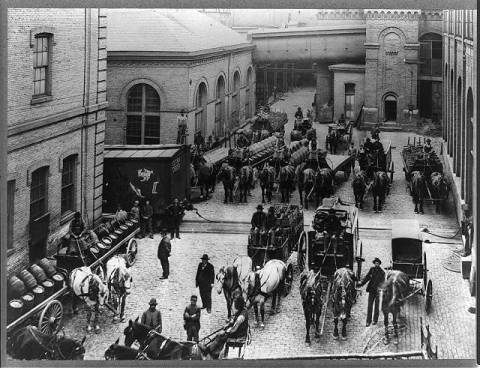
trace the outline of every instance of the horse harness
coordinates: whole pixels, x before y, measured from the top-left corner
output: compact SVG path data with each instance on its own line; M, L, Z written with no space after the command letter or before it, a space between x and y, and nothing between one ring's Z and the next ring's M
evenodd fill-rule
M30 328L30 332L37 344L54 358L56 355L56 351L58 351L58 354L61 360L66 360L70 359L66 357L62 352L58 343L58 340L56 335L55 335L48 341L47 346L39 339L35 331L33 331ZM52 349L48 346L52 346L52 342L57 342L56 346L58 350Z
M270 296L269 294L262 291L261 288L266 284L269 279L270 275L268 275L264 283L260 285L260 277L258 273L255 273L255 285L253 290L251 294L247 296L248 301L253 305L252 301L257 295L261 295L266 299ZM258 279L258 284L257 282Z

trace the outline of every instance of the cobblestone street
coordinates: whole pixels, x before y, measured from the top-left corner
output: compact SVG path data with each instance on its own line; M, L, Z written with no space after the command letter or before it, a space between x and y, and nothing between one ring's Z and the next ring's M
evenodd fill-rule
M433 283L433 308L428 316L424 310L424 299L419 295L408 300L402 314L399 345L384 345L381 341L384 332L382 315L377 326L365 327L367 296L364 287L352 312L352 318L348 325L348 341L334 341L331 336L333 328L331 311L327 312L323 334L318 342L312 338L311 346L304 345L305 327L299 292L299 274L296 268L292 291L282 302L279 314L266 316L265 329L252 329L252 344L246 349L245 359L295 357L347 353L395 352L420 350L420 316L431 328L433 345L438 345L439 358L462 359L475 358L475 315L466 311L472 304L467 281L462 279L461 273L448 271L442 264L461 244L460 238L443 239L425 233L423 238L432 241L423 245L428 259L428 275ZM175 340L183 340L187 338L183 326L182 313L192 293L199 293L195 289L195 273L202 254L207 252L216 271L223 265L231 264L235 257L247 254L247 236L251 215L262 197L258 185L246 204L223 204L223 188L219 183L212 198L195 206L200 214L211 222L201 219L193 212L187 212L181 227L181 239L172 241L171 272L169 280L160 280L161 270L156 255L159 238L140 240L137 262L134 266L132 294L127 298L126 317L133 319L141 315L151 297L157 297L163 320L163 334ZM391 140L395 170L393 184L382 213L372 212L372 197L368 196L359 217L365 262L361 273L366 274L374 257L381 257L384 267L389 266L391 258L390 247L392 218L415 218L433 234L451 236L458 230L451 197L443 210L437 213L432 205L425 205L425 215L413 214L413 204L407 191L400 154L401 148L412 134L381 132L381 139L384 145ZM104 350L119 337L122 343L125 323L111 323L111 312L104 310L101 316L101 334L89 334L86 341L86 359L103 359ZM212 314L202 310L200 338L222 326L226 316L225 297L214 291ZM288 138L292 124L292 116L298 104L305 108L311 105L313 90L297 90L272 107L288 112L290 121L285 129ZM78 315L64 320L66 336L82 338L86 323L85 310ZM354 202L350 176L349 181L339 179L336 188L336 195L346 202ZM325 146L326 125L316 124L319 148ZM306 225L310 225L314 211L312 206L304 212ZM356 145L366 135L366 131L354 131L353 139ZM291 203L298 203L298 192L294 192ZM290 259L296 261L296 251ZM278 202L278 193L273 199ZM440 150L436 142L435 150Z

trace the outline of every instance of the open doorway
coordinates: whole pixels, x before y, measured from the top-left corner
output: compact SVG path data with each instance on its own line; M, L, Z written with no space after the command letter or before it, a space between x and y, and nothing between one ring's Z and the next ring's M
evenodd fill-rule
M384 105L384 113L385 121L396 121L397 119L397 100L395 96L390 95L385 98Z

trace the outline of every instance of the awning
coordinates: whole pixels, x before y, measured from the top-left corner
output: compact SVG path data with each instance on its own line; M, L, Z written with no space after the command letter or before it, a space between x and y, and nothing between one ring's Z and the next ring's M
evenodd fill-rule
M420 227L418 221L414 219L392 219L392 239L405 238L413 239L422 240L419 229Z

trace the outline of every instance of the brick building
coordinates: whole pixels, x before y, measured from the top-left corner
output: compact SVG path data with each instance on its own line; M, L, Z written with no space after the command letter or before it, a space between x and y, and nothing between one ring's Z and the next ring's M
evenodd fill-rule
M17 272L35 260L55 252L57 239L65 233L75 211L80 211L86 223L90 225L101 216L103 146L106 99L106 18L100 9L12 9L8 11L8 145L7 168L8 179L7 190L7 253L8 274Z
M465 209L467 209L473 217L473 221L475 225L478 214L477 203L477 182L476 175L478 167L477 162L478 147L477 142L476 110L477 102L477 10L444 10L443 15L443 124L443 138L445 142L444 158L447 166L452 175L451 179L453 192L457 206L457 217L460 221L464 216ZM477 231L473 231L473 240L467 245L472 251L472 265L476 266L476 253ZM475 267L472 267L471 282L475 277Z
M206 140L209 136L222 138L255 113L255 72L252 62L253 46L241 36L222 24L195 10L108 10L108 96L109 106L107 111L106 144L142 144L175 143L177 138L177 117L183 109L187 117L188 132L187 143L193 143L194 133L200 132Z

